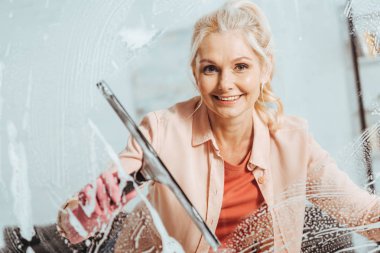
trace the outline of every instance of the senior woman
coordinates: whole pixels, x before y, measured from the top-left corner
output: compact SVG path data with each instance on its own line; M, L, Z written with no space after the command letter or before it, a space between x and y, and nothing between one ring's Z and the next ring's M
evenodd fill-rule
M296 117L284 116L281 101L273 95L270 83L273 73L274 59L269 25L262 11L250 1L240 0L228 2L219 9L199 19L195 25L192 39L191 67L200 96L177 104L168 109L149 113L142 121L140 127L174 177L210 227L226 247L241 251L244 244L258 243L260 248L278 252L300 252L306 200L316 204L340 222L349 226L360 226L379 221L379 199L354 185L346 175L337 168L334 162L309 134L305 121ZM87 216L76 198L68 202L60 213L58 224L64 235L73 243L80 242L99 229L102 224L108 222L109 214L126 202L119 194L117 175L112 169L100 175L96 186L87 185L79 194L82 204L95 204L95 211ZM209 247L206 241L170 191L165 187L157 183L150 189L149 198L158 212L169 234L180 242L186 252L207 252ZM142 164L142 152L134 140L129 140L127 147L119 156L124 169L129 173L138 170ZM74 229L68 214L73 213L88 232L87 237ZM380 229L361 231L371 239L380 240ZM238 234L251 240L238 242ZM96 188L96 197L89 193L92 188ZM264 238L268 242L265 246L259 241Z

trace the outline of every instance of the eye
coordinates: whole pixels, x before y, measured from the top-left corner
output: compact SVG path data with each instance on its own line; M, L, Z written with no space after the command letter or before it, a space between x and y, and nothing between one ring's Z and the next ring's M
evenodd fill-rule
M249 68L250 67L246 64L242 63L239 63L235 65L235 70L238 70L236 71L241 72Z
M217 67L213 65L208 65L203 68L203 73L208 74L212 74L210 73L216 72L218 71Z

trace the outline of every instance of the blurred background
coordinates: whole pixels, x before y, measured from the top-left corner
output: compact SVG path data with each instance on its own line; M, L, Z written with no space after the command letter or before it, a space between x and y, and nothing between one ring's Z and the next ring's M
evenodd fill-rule
M123 149L129 134L94 85L97 81L105 79L137 122L147 112L163 108L196 95L188 62L192 26L199 17L223 4L225 0L112 0L108 1L38 0L2 0L0 5L0 229L7 225L19 225L26 231L34 224L45 224L55 222L57 210L65 200L94 178L109 165L110 159L105 151L105 146L97 132L97 129L117 153ZM283 101L286 113L306 118L314 136L323 147L331 153L338 163L358 184L371 190L376 188L380 171L380 2L376 0L327 0L323 1L301 0L255 0L267 14L274 36L276 71L273 85L275 92Z

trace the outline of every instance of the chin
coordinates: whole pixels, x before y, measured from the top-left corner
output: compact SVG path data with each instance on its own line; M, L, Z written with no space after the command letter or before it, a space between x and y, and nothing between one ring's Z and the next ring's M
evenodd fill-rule
M238 118L244 115L246 113L242 111L238 112L240 111L228 112L221 112L219 111L218 113L214 113L215 115L216 116L223 119L228 120L230 120Z

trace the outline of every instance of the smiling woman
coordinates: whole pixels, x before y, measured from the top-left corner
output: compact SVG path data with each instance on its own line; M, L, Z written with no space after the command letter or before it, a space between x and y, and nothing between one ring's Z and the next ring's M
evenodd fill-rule
M232 251L249 251L300 252L303 238L303 227L307 200L325 211L341 226L356 228L369 239L380 240L380 228L375 225L369 229L363 227L380 221L380 200L357 186L338 168L328 153L319 146L309 133L305 120L296 117L283 115L281 101L273 95L270 83L273 76L274 60L269 26L263 13L258 6L249 1L238 0L228 2L217 10L203 17L195 24L192 42L191 67L200 96L177 104L168 109L150 113L143 119L140 128L212 231L219 237L224 249ZM63 235L73 243L82 241L98 232L131 197L123 198L119 188L120 179L115 165L99 177L95 186L89 184L73 199L66 204L60 213L58 225ZM185 252L209 252L209 245L168 188L156 183L149 192L149 198L160 215L169 235L180 242ZM118 157L127 174L136 171L143 165L144 157L135 140L131 139ZM131 237L131 233L125 231L120 234L117 247L122 248ZM133 249L137 251L163 249L152 242L155 246ZM91 205L93 212L87 213ZM78 220L82 226L78 229Z
M231 31L229 32L211 34L205 38L200 47L198 52L194 71L197 84L203 101L212 112L223 118L246 118L247 114L251 112L260 92L260 84L265 82L262 76L261 65L258 58L247 43L245 43L244 39L240 32ZM223 111L218 114L218 110L235 110L231 115L224 115ZM234 106L225 107L229 104Z
M239 163L245 156L250 149L252 143L246 141L251 139L252 129L252 120L251 116L260 93L261 85L268 82L268 75L264 76L267 70L263 68L259 58L252 49L243 36L240 31L226 31L219 33L212 33L205 37L200 46L196 57L193 64L193 72L195 77L196 83L201 95L201 101L208 107L208 114L212 129L218 143L223 148L222 153L223 157L234 164ZM226 154L235 154L230 150L239 150L230 161ZM226 134L228 132L233 133L230 140L228 140ZM235 134L239 132L239 137Z

